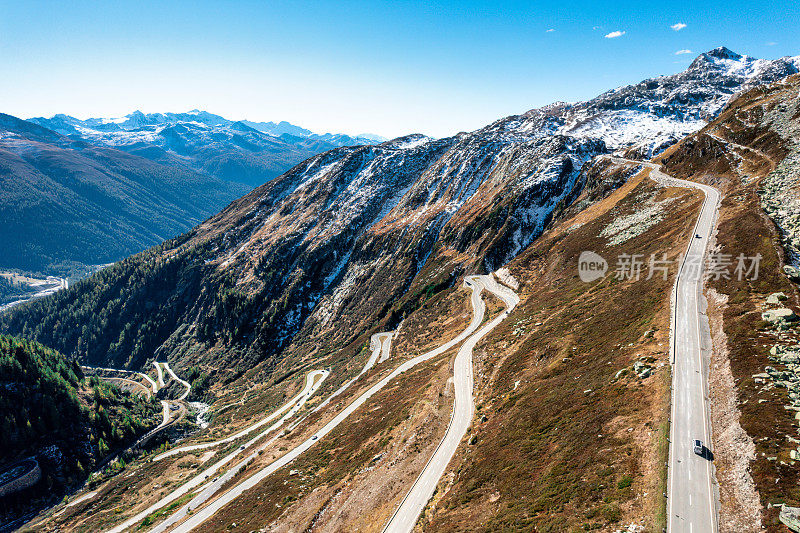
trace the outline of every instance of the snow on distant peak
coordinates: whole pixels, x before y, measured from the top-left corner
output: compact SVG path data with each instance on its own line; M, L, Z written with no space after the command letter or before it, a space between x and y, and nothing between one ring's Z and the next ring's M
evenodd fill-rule
M721 74L727 76L739 78L747 89L751 81L761 82L760 78L769 77L772 71L783 71L783 76L793 74L792 67L796 69L800 67L800 56L794 57L786 57L772 60L755 58L745 55L741 55L723 46L701 54L690 65L688 71L704 71L714 75ZM781 77L779 72L775 72ZM765 81L775 81L771 79Z
M100 120L102 124L120 124L125 123L128 119L128 117L115 117L113 118L103 118L98 120Z
M685 135L698 130L709 120L714 118L734 95L760 84L773 82L800 71L800 57L788 57L771 60L754 58L736 53L725 47L719 47L699 55L685 71L672 75L660 76L611 90L587 102L568 104L558 102L526 113L522 122L515 127L519 133L548 130L563 135L602 139L611 150L635 147L649 155L653 155Z
M740 60L743 56L732 51L725 46L721 46L706 53L709 57L715 57L721 59L736 60Z
M434 140L433 138L420 134L413 134L388 141L382 145L399 149L413 149L424 145Z

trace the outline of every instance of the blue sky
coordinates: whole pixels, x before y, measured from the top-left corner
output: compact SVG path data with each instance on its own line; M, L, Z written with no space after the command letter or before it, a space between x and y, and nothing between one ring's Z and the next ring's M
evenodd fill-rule
M477 128L498 118L559 100L584 100L617 86L684 69L697 54L723 44L742 54L769 58L800 54L800 3L795 0L713 0L654 3L637 1L457 2L429 1L362 2L339 0L332 2L275 1L181 2L0 1L1 111L25 118L65 113L84 118L91 116L120 116L137 109L147 112L202 109L234 119L286 120L318 132L375 133L389 137L414 132L442 136ZM614 32L625 32L617 38L606 38ZM671 25L686 24L676 32Z

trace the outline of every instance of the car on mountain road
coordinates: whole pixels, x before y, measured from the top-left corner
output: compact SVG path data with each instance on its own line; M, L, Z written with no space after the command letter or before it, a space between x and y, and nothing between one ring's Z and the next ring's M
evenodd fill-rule
M695 454L702 457L704 454L704 446L701 440L697 439L696 438L693 442L693 450Z

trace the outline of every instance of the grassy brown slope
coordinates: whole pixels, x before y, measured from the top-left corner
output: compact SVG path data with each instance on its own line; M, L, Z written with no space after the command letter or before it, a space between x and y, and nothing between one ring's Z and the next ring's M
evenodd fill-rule
M56 513L42 516L36 527L42 531L90 531L105 530L147 507L164 496L239 445L243 439L229 445L211 449L213 457L204 450L156 462L151 461L153 455L161 450L147 452L131 460L122 472L89 487L98 493L95 497L65 509L56 509ZM202 432L194 439L180 441L177 446L199 442L212 438L221 438L231 433L233 428L240 429L259 420L284 402L285 398L292 397L304 386L305 375L288 381L268 391L255 390L254 397L235 409L233 416L224 412L225 424L213 425L210 432ZM225 431L219 431L220 425Z
M400 377L397 383L378 394L347 422L313 447L305 454L224 508L197 531L220 531L233 522L249 531L278 520L287 526L312 525L320 512L329 511L335 497L342 498L343 491L354 489L368 471L384 462L383 453L402 460L402 452L420 452L431 453L436 441L440 438L448 416L448 402L438 394L449 372L446 359L438 359ZM396 492L403 486L399 481L413 473L408 471L409 465L394 465L392 469L396 481L381 488ZM350 519L357 523L368 518L349 508ZM288 442L275 443L281 448L288 449L300 442L299 438ZM375 501L367 503L380 504L385 495L376 490ZM282 518L284 511L293 514L293 520ZM391 510L386 506L381 512L387 516ZM254 465L246 474L254 472L259 465ZM416 471L423 463L410 465ZM302 439L308 438L310 433L303 432ZM419 463L420 453L413 453Z
M616 281L611 274L601 281L585 284L577 278L577 258L581 251L593 250L610 259L621 253L666 253L673 259L682 251L699 205L697 195L683 190L659 189L641 175L580 215L580 223L569 219L556 227L509 266L521 283L522 303L478 351L479 370L476 388L479 411L470 436L476 444L462 448L447 477L420 527L426 531L563 531L589 529L609 530L634 520L658 531L663 514L663 491L669 397L668 342L670 280ZM609 247L599 233L616 218L641 209L637 199L652 193L677 198L666 210L665 219L643 234L615 247ZM629 366L644 356L655 368L654 375L642 381L632 374ZM615 381L614 376L625 367L629 369Z
M792 444L787 438L798 438L794 412L783 408L787 402L785 389L762 391L752 376L769 365L768 348L782 337L781 345L798 341L795 329L780 335L760 321L768 293L782 291L789 296L788 306L798 309L798 290L780 271L786 259L775 224L761 211L759 194L765 177L788 154L788 145L763 120L766 113L797 97L800 78L796 76L783 83L752 90L736 100L710 125L672 148L661 159L667 172L675 176L713 184L723 191L716 242L720 252L727 254L762 255L758 279L754 281L731 279L710 280L707 285L722 296L710 309L710 319L720 321L726 342L716 343L712 367L729 363L734 386L714 381L712 372L712 421L715 443L719 450L754 446L754 457L717 454L715 461L721 493L721 530L742 531L740 526L743 519L763 511L762 519L767 531L787 531L777 520L778 509L769 505L779 503L800 504L800 472L787 455ZM715 399L726 394L735 398L734 431L739 423L747 435L731 443L730 413L720 412L731 405L715 405ZM741 495L749 490L760 500L760 509L748 508ZM749 149L728 145L717 138L745 146Z

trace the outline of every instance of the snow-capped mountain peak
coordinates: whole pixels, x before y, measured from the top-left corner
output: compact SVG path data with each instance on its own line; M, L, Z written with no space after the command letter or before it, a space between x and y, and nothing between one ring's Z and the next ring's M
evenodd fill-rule
M703 54L701 56L711 57L719 59L735 60L737 61L743 58L743 56L732 51L725 46L721 46Z
M682 137L698 130L718 114L734 94L764 83L770 83L800 71L800 56L770 60L741 55L723 46L701 54L683 72L647 79L637 84L620 87L606 92L591 100L574 104L557 103L529 111L518 127L520 131L540 129L564 135L601 139L613 150L634 148L644 156L650 156L662 150Z

